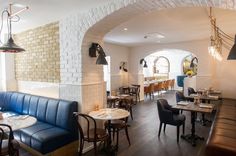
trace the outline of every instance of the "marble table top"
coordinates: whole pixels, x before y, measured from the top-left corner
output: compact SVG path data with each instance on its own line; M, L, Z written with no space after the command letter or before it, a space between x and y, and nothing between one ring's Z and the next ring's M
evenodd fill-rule
M129 112L123 109L113 108L103 108L105 109L101 109L97 111L93 111L88 114L94 118L94 119L105 120L113 120L125 118L129 116L130 114Z
M12 116L8 116L7 113L3 113L3 119L0 119L0 124L6 124L10 126L11 126L13 131L16 130L28 127L36 123L37 121L38 120L34 117L27 115L22 115ZM4 128L3 130L5 131L9 131L9 130Z

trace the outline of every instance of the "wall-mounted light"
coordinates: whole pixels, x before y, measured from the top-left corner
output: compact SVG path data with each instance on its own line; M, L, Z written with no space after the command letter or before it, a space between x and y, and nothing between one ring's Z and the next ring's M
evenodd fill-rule
M89 49L89 56L92 57L97 57L97 53L98 54L98 58L97 59L96 64L106 65L108 64L105 58L106 56L105 52L104 52L102 47L97 43L92 43L91 47Z
M144 68L145 68L149 67L147 66L147 62L143 59L141 59L140 62L141 66L142 64Z
M190 67L193 68L194 68L194 62L195 60L197 64L198 62L198 61L197 57L195 57L191 60Z
M123 72L128 72L127 67L127 62L121 62L120 65L119 69L125 71Z

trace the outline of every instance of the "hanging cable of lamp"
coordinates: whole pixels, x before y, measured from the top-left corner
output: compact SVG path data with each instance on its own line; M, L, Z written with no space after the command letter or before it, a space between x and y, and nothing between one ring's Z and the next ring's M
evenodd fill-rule
M209 15L211 27L210 45L208 48L209 53L214 57L212 58L214 58L219 61L222 61L222 49L223 47L228 50L232 49L231 50L231 52L233 48L231 48L232 46L234 41L234 38L227 34L217 26L216 22L216 18L212 16L212 9L210 6L210 15ZM234 46L233 47L235 47L235 53L236 51L236 46ZM230 56L229 54L228 59L230 59L229 56ZM235 55L236 56L236 52ZM236 57L234 58L236 59Z
M13 39L12 36L12 22L17 22L21 19L20 18L17 14L21 13L23 11L28 9L28 7L24 7L24 8L14 13L12 13L12 5L14 4L10 4L9 7L9 9L5 9L2 11L1 18L0 36L0 52L2 52L15 53L24 51L26 50L22 48L15 44ZM3 29L4 17L5 13L7 16L6 20L7 26L8 35L7 36L8 38L6 43L2 44L1 37ZM13 18L16 18L16 20L13 20Z

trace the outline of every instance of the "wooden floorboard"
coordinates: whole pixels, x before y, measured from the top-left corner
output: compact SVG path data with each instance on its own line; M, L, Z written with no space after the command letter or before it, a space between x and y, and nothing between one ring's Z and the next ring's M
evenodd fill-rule
M119 149L117 155L120 156L190 156L188 155L195 156L202 156L208 135L210 130L211 124L207 124L207 126L203 126L199 123L196 124L196 133L206 138L204 141L197 141L197 146L193 147L183 139L180 139L179 143L177 143L176 138L176 127L174 126L167 125L165 134L162 130L160 138L159 136L158 138L159 120L156 103L157 98L163 98L167 99L170 104L172 105L176 103L175 98L175 91L169 91L161 96L155 96L154 100L150 100L148 96L143 102L142 102L134 106L133 110L134 120L129 119L129 124L132 126L129 128L129 132L131 141L131 146L128 145L128 142L123 131L121 131L119 143ZM186 116L186 125L185 130L186 134L190 133L191 131L190 116L190 112L183 112ZM21 155L26 156L30 156L30 154L24 151L21 151ZM87 156L93 156L93 150L83 155ZM215 114L210 114L212 115L207 115L207 118L212 120ZM106 155L101 153L98 155ZM182 133L182 126L181 131Z

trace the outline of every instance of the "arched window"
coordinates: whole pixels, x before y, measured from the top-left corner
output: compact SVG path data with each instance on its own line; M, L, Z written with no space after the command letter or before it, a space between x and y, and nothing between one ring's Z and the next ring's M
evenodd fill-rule
M154 66L153 70L154 76L157 76L159 80L160 79L167 79L169 78L170 66L169 60L166 57L162 56L158 56L160 57L156 57L158 58L154 60Z

